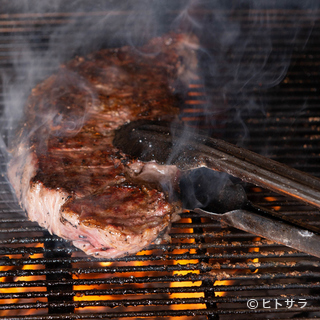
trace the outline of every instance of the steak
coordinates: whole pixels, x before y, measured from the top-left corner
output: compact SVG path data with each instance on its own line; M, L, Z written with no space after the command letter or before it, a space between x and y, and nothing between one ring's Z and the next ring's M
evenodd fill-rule
M131 121L139 119L174 119L179 111L178 89L186 84L195 73L197 65L196 53L197 43L193 36L172 33L151 40L141 48L127 47L111 49L103 49L83 57L77 57L59 68L57 72L36 86L29 97L25 109L25 120L13 144L11 160L8 167L8 177L15 191L20 204L25 210L30 220L36 221L50 232L70 241L87 254L109 258L113 258L136 253L167 232L173 219L181 209L180 204L168 201L168 195L159 188L159 184L174 178L177 173L175 167L144 163L132 159L112 145L114 130Z

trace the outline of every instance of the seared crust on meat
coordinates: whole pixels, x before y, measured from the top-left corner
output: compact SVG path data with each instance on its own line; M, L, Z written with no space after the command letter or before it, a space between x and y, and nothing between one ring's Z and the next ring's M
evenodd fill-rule
M20 202L32 221L36 221L51 232L72 241L74 245L89 254L112 258L135 253L156 239L158 235L169 227L173 216L179 209L175 204L170 204L163 193L130 177L129 163L126 155L112 146L114 130L127 122L140 119L174 118L178 113L179 101L174 92L177 84L187 81L196 69L195 40L183 34L169 34L152 40L142 48L125 47L117 49L105 49L91 54L85 57L78 57L61 67L58 72L45 80L33 89L26 106L26 121L18 135L8 170L8 175Z

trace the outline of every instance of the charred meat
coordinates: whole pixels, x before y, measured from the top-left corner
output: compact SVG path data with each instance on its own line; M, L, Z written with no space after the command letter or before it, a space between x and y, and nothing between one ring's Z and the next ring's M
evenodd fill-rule
M197 63L195 51L198 44L193 37L182 34L168 34L162 37L155 38L141 48L124 47L115 49L104 49L84 57L78 57L63 66L53 75L34 88L26 104L25 121L13 145L12 158L8 167L8 176L21 205L26 211L30 220L35 221L52 233L69 240L77 247L90 255L112 258L135 253L144 248L167 230L176 213L180 210L179 204L169 202L164 192L154 187L153 180L160 180L159 175L167 175L173 179L177 171L171 167L159 171L159 166L131 160L112 145L114 130L126 123L139 119L174 119L179 111L179 101L174 90L189 81L195 71Z

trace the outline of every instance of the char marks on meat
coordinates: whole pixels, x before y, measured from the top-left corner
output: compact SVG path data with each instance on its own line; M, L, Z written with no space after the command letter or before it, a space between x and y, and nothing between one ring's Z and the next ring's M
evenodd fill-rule
M26 106L26 121L17 135L8 169L8 177L15 190L21 205L26 211L30 220L36 221L52 233L72 241L74 245L88 254L111 258L136 253L156 239L158 235L166 231L179 208L178 204L169 203L165 194L149 184L153 174L155 180L159 179L159 171L156 165L147 166L137 161L130 160L112 145L114 130L128 122L139 119L170 119L177 116L179 101L174 92L176 86L189 80L196 69L196 41L192 37L181 34L169 34L162 37L155 38L141 48L126 47L115 49L104 49L84 57L78 57L61 67L58 72L45 80L33 89ZM144 172L146 183L133 176L133 172ZM171 167L167 172L174 176L175 170Z

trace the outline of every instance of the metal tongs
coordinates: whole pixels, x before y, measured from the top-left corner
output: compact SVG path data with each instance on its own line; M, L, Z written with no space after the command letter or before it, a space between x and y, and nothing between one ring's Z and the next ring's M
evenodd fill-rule
M150 161L154 160L160 164L172 164L184 171L203 167L225 173L242 180L270 190L302 201L320 209L320 179L307 174L245 149L236 146L221 140L208 137L191 131L187 129L164 122L136 121L122 127L115 134L114 145L130 155L143 161ZM223 222L231 226L285 245L320 258L320 229L285 216L277 212L258 207L247 200L244 189L237 188L237 192L226 192L224 201L233 200L226 211L220 212L213 210L208 211L197 207L188 209Z

